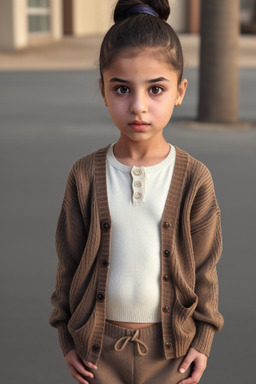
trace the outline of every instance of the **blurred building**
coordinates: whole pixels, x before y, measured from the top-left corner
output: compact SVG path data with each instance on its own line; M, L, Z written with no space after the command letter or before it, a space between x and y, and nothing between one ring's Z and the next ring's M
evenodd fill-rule
M63 34L63 7L62 0L0 0L0 50L13 50L26 47L32 44L40 44L43 42L51 40L60 39Z
M38 45L47 42L60 39L65 35L82 36L96 34L103 34L110 26L112 22L112 15L116 0L0 0L0 50L6 50L10 51L26 47L32 45ZM180 33L198 33L200 26L200 0L170 0L172 12L169 21L175 30ZM256 0L241 0L241 20L243 20L243 25L250 25L255 17L256 8L255 6Z

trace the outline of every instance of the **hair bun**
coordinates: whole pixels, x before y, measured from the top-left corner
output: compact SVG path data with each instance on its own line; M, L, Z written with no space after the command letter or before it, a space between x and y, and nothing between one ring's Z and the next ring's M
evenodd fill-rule
M144 0L146 1L140 0L119 0L116 5L114 12L114 19L115 23L121 22L123 20L132 15L128 12L131 7L138 5L149 5L158 15L158 17L166 21L168 18L170 14L170 8L169 1L167 0Z

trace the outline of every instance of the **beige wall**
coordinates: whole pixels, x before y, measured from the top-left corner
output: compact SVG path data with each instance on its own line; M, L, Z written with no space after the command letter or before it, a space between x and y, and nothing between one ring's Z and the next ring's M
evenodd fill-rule
M187 25L187 0L171 0L169 1L171 8L171 14L168 20L168 21L173 28L177 33L186 31Z
M53 39L57 40L61 38L63 35L63 5L62 0L51 0L51 4L52 20L52 35Z
M112 18L113 10L116 0L73 0L73 31L75 36L95 34L100 34L106 32L112 23Z
M27 9L27 0L12 0L13 4L13 11L14 33L14 44L15 48L21 48L25 47L28 43L28 35L27 31L28 31Z
M7 49L13 45L13 38L14 40L13 32L13 28L12 7L12 1L8 0L1 0L0 3L0 46L3 50Z
M73 0L73 34L76 36L105 33L109 28L113 22L113 10L118 0ZM187 23L186 14L186 0L170 0L171 9L172 11L169 20L170 23L177 32L185 31Z
M27 0L1 0L0 3L0 50L12 50L26 46L27 42L27 27L26 8Z

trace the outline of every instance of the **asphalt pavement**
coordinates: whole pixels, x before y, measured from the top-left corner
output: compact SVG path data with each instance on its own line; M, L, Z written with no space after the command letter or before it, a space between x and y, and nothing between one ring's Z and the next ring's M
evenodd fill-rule
M72 164L80 157L116 140L119 134L109 118L98 89L98 72L90 66L79 68L70 67L66 68L20 67L16 64L0 72L0 116L1 136L0 145L1 167L1 248L0 293L1 302L0 331L1 358L0 381L5 384L40 384L73 383L58 346L57 332L48 325L48 319L51 309L49 299L54 286L57 261L54 246L54 233L68 172ZM195 123L197 107L198 67L192 65L186 70L189 86L183 106L176 110L173 119L165 130L166 139L171 143L179 146L206 164L212 172L218 201L222 211L224 245L223 256L218 266L220 285L220 309L225 319L224 329L215 338L207 370L201 380L201 384L237 384L254 382L256 309L254 304L255 280L255 250L256 184L255 179L256 149L255 108L256 66L247 64L240 67L240 96L239 113L242 122L250 122L234 129L221 126L199 125ZM45 52L40 58L48 62ZM51 49L45 46L37 50ZM197 60L190 55L190 60Z

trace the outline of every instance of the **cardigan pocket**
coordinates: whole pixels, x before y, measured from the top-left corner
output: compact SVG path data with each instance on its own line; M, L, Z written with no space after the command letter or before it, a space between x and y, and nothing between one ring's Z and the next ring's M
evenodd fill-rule
M195 320L194 322L193 316L196 306L197 308L198 299L197 295L194 294L191 298L189 302L186 302L186 306L181 303L180 299L176 295L176 300L174 306L174 314L175 322L179 329L180 329L181 333L184 333L184 335L194 333L196 329Z
M68 328L74 342L75 348L77 353L81 356L86 356L90 353L90 349L91 339L93 336L93 329L95 325L95 312L91 313L89 318L81 325L70 324L70 322L69 321Z
M74 332L78 331L82 328L84 324L86 324L94 312L95 310L96 301L91 299L91 301L88 296L85 292L84 294L74 311L71 315L71 316L68 323L68 327Z
M88 318L84 319L83 323L81 324L75 324L71 322L73 320L72 317L70 322L69 320L68 326L69 332L72 334L73 338L83 338L84 334L84 333L88 327L89 324L93 324L95 320L95 314L93 311L89 316Z

